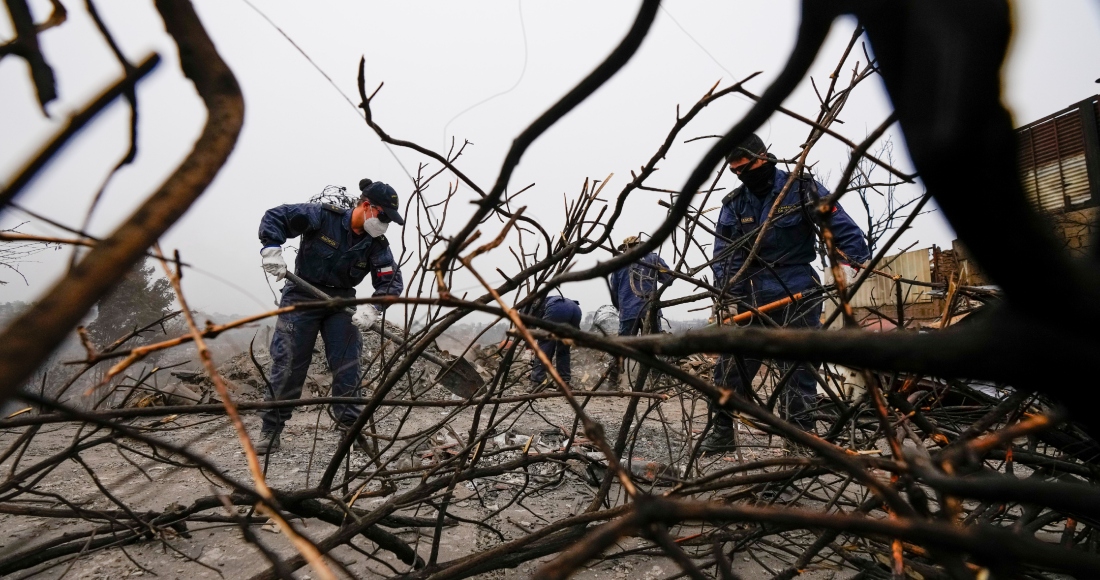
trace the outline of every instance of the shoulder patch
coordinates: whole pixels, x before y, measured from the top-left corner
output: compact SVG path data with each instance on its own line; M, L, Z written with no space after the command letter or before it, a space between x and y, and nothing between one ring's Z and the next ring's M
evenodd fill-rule
M743 186L739 186L732 191L728 194L722 199L722 204L724 205L728 203L737 197L743 191Z
M333 204L326 203L322 203L321 206L325 209L331 212L340 214L344 214L346 210L340 207Z

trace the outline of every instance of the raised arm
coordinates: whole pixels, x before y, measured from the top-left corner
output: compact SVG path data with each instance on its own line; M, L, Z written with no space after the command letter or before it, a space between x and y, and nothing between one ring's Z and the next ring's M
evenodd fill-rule
M321 213L322 209L316 204L286 204L267 210L261 220L258 234L260 240L264 247L275 247L283 245L287 239L299 236L309 231L320 228Z

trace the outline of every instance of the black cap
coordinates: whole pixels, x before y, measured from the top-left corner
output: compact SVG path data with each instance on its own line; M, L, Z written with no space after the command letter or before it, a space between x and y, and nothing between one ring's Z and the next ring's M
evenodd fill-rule
M386 217L390 220L400 225L404 225L405 222L399 211L399 204L398 195L392 187L387 184L380 182L372 182L363 190L360 199L369 201L373 205L382 208Z
M747 158L752 159L764 155L767 151L767 147L761 138L755 134L751 134L734 149L727 157L727 162L731 162L738 159Z

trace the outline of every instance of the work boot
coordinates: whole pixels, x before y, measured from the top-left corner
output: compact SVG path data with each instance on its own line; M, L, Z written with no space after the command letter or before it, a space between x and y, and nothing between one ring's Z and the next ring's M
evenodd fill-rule
M368 443L367 437L360 431L355 437L353 447L359 450L370 454L371 450ZM349 424L337 423L337 429L340 433L342 438L348 430L349 431L352 425Z
M722 453L734 450L736 447L732 428L726 427L715 426L702 441L699 446L700 451L705 454L715 454Z
M255 450L257 455L266 455L273 452L281 447L279 432L269 432L265 431L260 433L260 440L255 443Z
M621 365L621 361L616 357L610 364L606 382L607 390L614 391L619 390L620 385Z
M527 380L526 393L528 394L536 394L551 388L552 386L556 386L556 382L550 377L547 377L539 381L532 379Z

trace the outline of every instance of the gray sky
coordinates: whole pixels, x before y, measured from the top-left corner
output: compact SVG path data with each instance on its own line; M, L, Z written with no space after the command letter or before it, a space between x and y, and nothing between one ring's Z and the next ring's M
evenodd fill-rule
M386 82L374 103L375 118L390 134L443 152L452 137L473 142L458 165L486 190L491 186L513 138L603 59L619 41L634 18L638 2L530 1L301 2L253 0L255 6L286 32L335 83L339 93L274 27L242 0L196 0L201 19L244 89L246 122L232 157L204 196L164 238L162 246L201 268L183 278L192 307L215 312L244 314L270 308L274 301L259 265L257 225L264 209L283 203L302 202L330 183L354 189L361 176L392 183L404 200L412 188L405 172L339 92L357 102L356 65L365 55L368 88ZM797 23L797 3L666 1L644 46L624 70L529 148L511 182L512 190L535 183L518 201L549 231L557 231L563 220L564 197L575 198L585 179L616 175L604 191L616 193L654 152L675 121L676 105L686 110L718 80L724 86L755 71L764 72L747 86L760 94L778 71L792 46ZM191 85L180 75L175 51L151 2L103 1L96 4L127 56L135 63L153 50L165 57L160 69L139 86L141 121L137 162L115 175L93 219L91 233L107 234L184 158L202 127L203 109ZM1016 1L1017 33L1005 74L1006 101L1021 125L1100 92L1098 4L1081 0ZM50 106L51 120L41 116L22 61L10 56L0 63L0 180L8 180L65 119L122 73L79 2L67 2L69 22L40 36L58 77L60 100ZM120 101L70 145L24 193L18 203L78 227L96 190L126 149L127 109ZM685 138L725 132L750 106L747 98L729 97L711 107L685 130L649 185L678 190L709 142L683 143ZM889 107L877 78L859 85L835 129L857 142L888 115ZM40 254L22 268L29 285L5 273L0 301L35 299L62 275L69 251ZM654 228L664 215L653 192L635 192L612 240ZM787 118L774 117L759 133L781 157L794 155L808 128ZM817 175L832 189L847 159L846 147L826 137L810 156ZM838 21L810 75L823 87L854 27L853 20ZM936 213L921 218L899 246L948 245L954 235ZM609 301L601 283L588 281L565 289L588 312ZM808 79L785 105L812 118L818 105ZM445 231L457 232L476 194L462 187ZM504 249L477 262L480 271L517 270ZM397 148L396 156L411 173L425 158ZM900 135L892 134L897 165L910 168ZM0 216L0 229L30 219L11 209ZM21 232L60 235L52 227L32 221ZM436 200L446 192L446 183L436 181L427 196ZM858 49L846 64L846 72L867 59ZM414 251L416 228L407 227L403 240ZM32 1L36 15L48 13L48 1ZM491 238L501 227L494 220L482 232ZM10 23L0 20L0 36L11 38ZM607 255L593 255L577 265L586 268ZM853 198L844 205L854 216L861 214ZM738 181L727 174L719 185L734 188ZM695 316L685 311L672 311L679 318Z

